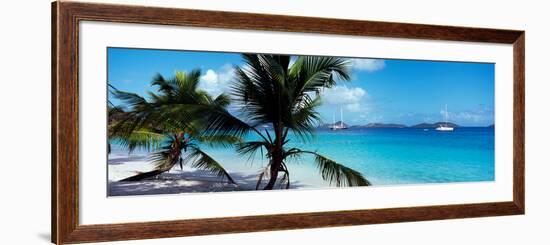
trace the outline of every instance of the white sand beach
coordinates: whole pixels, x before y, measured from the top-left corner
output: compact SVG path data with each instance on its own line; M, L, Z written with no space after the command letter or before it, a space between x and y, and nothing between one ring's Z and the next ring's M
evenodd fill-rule
M206 171L183 165L183 170L178 166L154 178L140 181L119 181L125 178L132 176L140 172L144 172L152 170L153 166L148 160L147 154L143 153L136 153L128 154L127 152L115 151L109 155L108 162L108 196L142 195L210 192L245 191L255 189L261 167L257 166L254 167L244 164L240 167L235 167L235 164L224 166L234 180L237 184L230 183L226 180L222 180L218 177ZM290 187L292 189L312 187L314 188L323 185L316 171L301 171L298 169L290 176L295 178ZM296 181L297 175L305 175L302 173L308 173L306 178L299 178L302 180L309 179L308 183L301 181Z

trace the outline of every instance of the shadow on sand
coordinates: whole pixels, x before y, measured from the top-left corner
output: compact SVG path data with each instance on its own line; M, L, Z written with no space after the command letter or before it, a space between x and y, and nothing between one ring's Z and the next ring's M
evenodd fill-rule
M258 178L258 174L229 173L237 184L232 184L225 181L205 170L199 170L185 171L173 170L170 172L162 174L156 178L140 181L132 182L110 181L108 187L108 196L148 195L159 194L193 193L210 192L219 192L246 191L255 190ZM291 182L290 189L305 187L297 181Z
M118 165L123 164L134 161L149 161L150 159L151 158L145 155L126 155L120 156L122 155L118 155L114 157L110 157L108 160L108 164L111 165Z

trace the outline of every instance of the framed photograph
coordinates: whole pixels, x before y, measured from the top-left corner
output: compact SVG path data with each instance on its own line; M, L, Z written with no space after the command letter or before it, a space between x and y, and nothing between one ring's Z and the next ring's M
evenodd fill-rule
M271 15L57 1L52 4L52 241L61 244L340 226L522 214L525 210L524 193L524 31Z

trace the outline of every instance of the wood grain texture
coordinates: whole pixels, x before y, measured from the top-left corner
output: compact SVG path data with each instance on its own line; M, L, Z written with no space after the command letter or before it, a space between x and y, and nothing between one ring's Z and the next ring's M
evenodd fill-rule
M384 37L458 41L502 43L513 43L521 35L521 31L480 28L445 26L369 21L291 16L212 11L181 9L155 7L84 3L72 2L62 2L66 9L76 14L78 19L85 20L101 20L113 22L187 26L217 28L244 29L274 31L313 33L345 35L368 36Z
M57 37L57 3L53 2L51 10L51 86L51 152L52 150L51 159L51 217L51 241L56 243L57 233L57 219L53 217L57 217L57 188L57 112Z
M78 226L78 147L78 76L77 49L78 41L76 37L77 33L77 22L73 12L69 11L63 1L53 5L57 18L55 22L57 34L55 38L56 63L54 72L57 80L53 83L54 87L52 110L56 112L52 120L54 137L54 145L52 146L55 172L51 175L55 177L56 185L53 191L56 191L55 197L56 220L55 225L52 229L52 236L57 244L63 244L69 236Z
M513 103L513 115L514 119L513 123L514 127L513 138L513 166L514 170L513 175L513 200L523 213L525 212L525 33L522 33L514 43L513 48L513 58L514 62L513 67L514 94Z
M59 244L170 237L227 233L355 225L400 222L521 214L525 213L524 132L525 35L523 31L381 22L272 15L193 10L135 6L96 4L63 1L52 4L52 181L52 242ZM496 43L512 44L514 61L514 109L513 200L508 202L486 203L417 207L269 215L120 224L96 225L79 225L78 184L79 171L78 166L79 133L78 102L78 22L83 20L200 27L209 28L221 28L363 36Z
M513 215L519 212L518 207L509 201L501 203L473 204L422 207L343 211L269 215L187 220L103 225L91 225L81 226L70 235L69 242L77 242L124 240L147 239L181 236L192 236L225 233L251 232L258 231L281 230L358 225L418 221L438 219L448 219L502 215Z

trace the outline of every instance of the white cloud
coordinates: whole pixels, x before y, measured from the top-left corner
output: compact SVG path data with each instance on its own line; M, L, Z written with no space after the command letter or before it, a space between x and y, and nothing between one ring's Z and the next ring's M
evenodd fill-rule
M345 123L360 124L371 118L372 105L368 102L370 101L368 93L365 89L358 87L348 87L344 85L339 85L322 91L320 95L323 103L322 113L325 121L330 122L335 119L339 120L339 114L341 109L343 109Z
M454 121L455 120L460 122L473 123L484 123L492 121L494 118L494 111L488 108L479 108L479 109L467 111L453 112L448 112L448 116L450 121ZM441 109L440 114L444 117L445 115L445 111Z
M380 59L353 59L352 61L352 65L353 69L361 70L365 71L372 72L384 69L385 67L385 61Z
M323 101L329 104L334 105L342 105L349 106L353 109L358 107L361 101L367 94L365 90L361 88L349 88L346 86L336 86L326 90L322 92L322 97Z
M346 110L353 112L357 112L361 110L361 104L359 103L352 103L354 104L349 104L345 106Z
M229 90L229 84L233 76L234 72L234 68L230 65L225 65L218 70L209 69L201 76L200 81L199 87L207 92L213 96L217 96L220 94Z
M459 113L451 115L449 116L452 118L473 122L475 123L487 121L489 119L489 115L485 114L486 113L470 112L459 112Z
M208 87L216 85L218 82L218 76L216 72L214 70L210 69L205 73L205 74L201 76L201 82L203 82L205 87L209 88Z

